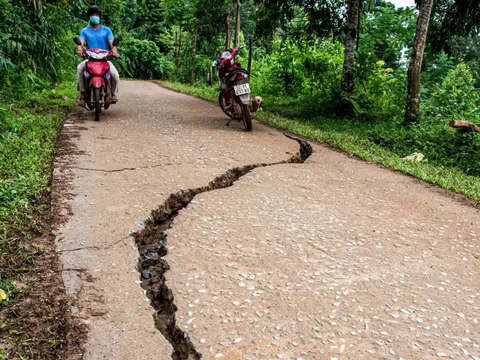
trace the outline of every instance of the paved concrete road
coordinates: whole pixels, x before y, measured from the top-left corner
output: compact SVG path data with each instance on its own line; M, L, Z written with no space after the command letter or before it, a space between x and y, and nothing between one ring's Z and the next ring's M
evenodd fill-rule
M172 228L167 231L169 252L166 257L171 269L165 275L178 307L177 325L187 333L204 359L401 359L477 359L480 355L479 211L445 196L443 192L405 176L345 156L318 145L317 150L305 164L277 165L255 169L227 188L200 194L175 218ZM253 133L244 132L240 123L225 128L226 119L215 105L164 89L152 83L121 82L121 102L106 113L99 123L93 121L92 113L82 112L73 116L64 129L77 154L58 156L54 179L58 189L66 184L71 197L58 190L64 198L62 213L72 212L57 234L65 284L74 301L73 312L90 327L83 359L169 359L173 348L154 326L150 303L139 284L138 253L128 232L141 229L148 215L176 191L203 186L233 167L257 163L270 163L286 160L299 149L297 143L255 122Z

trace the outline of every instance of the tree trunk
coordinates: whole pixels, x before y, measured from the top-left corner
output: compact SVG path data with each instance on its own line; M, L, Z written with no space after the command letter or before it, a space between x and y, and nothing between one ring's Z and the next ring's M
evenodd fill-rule
M176 80L178 80L179 71L178 66L179 66L178 61L179 48L178 47L178 33L179 32L175 31L175 41L174 56L175 72Z
M251 68L252 64L253 50L253 41L252 37L250 37L249 42L249 51L248 66L247 71L248 69L249 75L251 78Z
M358 23L359 16L360 0L348 0L348 8L347 13L348 17L345 29L345 33L346 37L345 42L344 61L341 84L342 92L352 94L354 91L354 61L355 47Z
M480 133L480 126L478 126L475 124L471 122L462 120L452 120L449 122L449 126L453 128L459 127L468 128L478 133Z
M213 69L212 71L213 67L211 66L210 65L209 70L208 85L211 86L213 85Z
M40 15L42 15L43 11L42 1L40 0L31 0L32 4L33 3L35 11L36 10L38 10Z
M231 40L231 35L230 20L230 16L229 12L226 12L225 15L225 22L226 40L225 49L230 48Z
M194 41L193 46L192 59L191 78L191 84L194 84L195 82L195 60L197 43L198 31L198 24L199 23L195 24Z
M360 40L361 30L361 24L362 18L361 20L362 8L362 4L359 4L358 9L358 21L357 25L356 42L355 51L358 52Z
M421 7L418 15L414 45L407 75L407 96L405 116L405 123L407 124L415 121L418 117L420 98L420 88L421 72L423 57L426 41L430 18L434 0L422 0Z
M180 24L179 29L179 38L178 55L178 62L180 63L181 49L182 43L182 24ZM179 75L180 73L180 65L179 63Z
M180 23L179 28L179 32L178 39L176 56L175 60L176 76L177 80L179 78L180 68L179 62L180 60L181 43L182 39L182 27Z
M235 37L234 46L237 47L239 46L240 36L240 0L234 0L234 1L236 4L236 18Z

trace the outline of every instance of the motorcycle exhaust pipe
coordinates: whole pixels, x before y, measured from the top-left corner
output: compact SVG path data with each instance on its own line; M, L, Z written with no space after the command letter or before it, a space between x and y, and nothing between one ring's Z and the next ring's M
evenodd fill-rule
M259 96L255 96L252 100L253 108L253 112L256 112L260 107L263 101L263 99Z

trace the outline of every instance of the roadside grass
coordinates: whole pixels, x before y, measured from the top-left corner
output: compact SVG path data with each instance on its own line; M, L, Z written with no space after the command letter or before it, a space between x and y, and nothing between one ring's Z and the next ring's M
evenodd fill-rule
M323 117L294 117L291 109L282 112L288 116L278 114L281 108L274 105L270 107L268 100L264 106L268 110L256 112L255 118L259 121L274 127L324 143L367 161L378 163L395 170L411 175L428 182L467 196L473 200L480 201L480 177L469 175L454 167L448 167L432 162L424 162L418 163L401 159L410 153L399 154L377 144L371 140L372 126L380 126L371 123L358 120L342 120ZM217 101L218 92L212 87L197 87L185 84L168 81L158 81L158 83L168 88L188 94L194 95L213 102Z
M35 258L27 243L44 231L43 216L49 205L50 182L57 138L63 122L68 112L75 105L76 87L74 82L64 82L55 88L41 91L15 104L0 104L0 335L5 336L4 343L0 342L0 359L8 359L7 348L22 348L24 352L15 354L16 358L32 358L39 355L35 353L35 346L41 342L46 346L54 347L58 342L54 334L45 333L45 338L41 339L18 330L7 314L23 297L24 288L28 286L28 276L37 270Z

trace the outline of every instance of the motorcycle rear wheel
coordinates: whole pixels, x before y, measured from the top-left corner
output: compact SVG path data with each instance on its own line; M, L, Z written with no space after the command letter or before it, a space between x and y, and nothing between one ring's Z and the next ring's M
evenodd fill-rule
M101 110L100 93L100 88L95 88L94 91L94 99L95 117L95 121L99 121L100 119Z
M249 105L242 105L243 121L245 127L248 132L252 131L253 126L252 121L252 116L250 110Z

